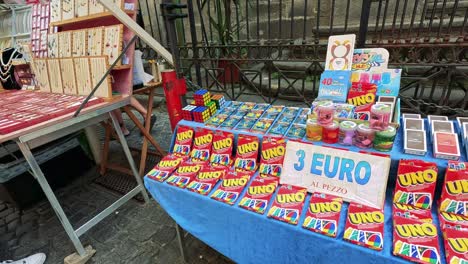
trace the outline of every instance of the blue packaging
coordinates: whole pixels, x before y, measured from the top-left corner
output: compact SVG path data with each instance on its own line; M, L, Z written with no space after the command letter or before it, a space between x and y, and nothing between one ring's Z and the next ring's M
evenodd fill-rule
M334 102L346 102L348 91L351 85L350 78L351 80L351 71L346 70L342 71L331 71L327 70L322 73L320 81L318 97L316 98L319 100L331 100Z

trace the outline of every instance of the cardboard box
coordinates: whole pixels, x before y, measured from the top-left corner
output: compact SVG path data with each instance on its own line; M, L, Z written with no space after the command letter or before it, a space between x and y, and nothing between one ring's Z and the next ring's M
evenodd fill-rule
M402 117L404 119L410 118L411 119L421 119L421 115L419 114L403 114Z
M427 152L426 139L426 133L425 131L417 130L404 130L404 152L407 154L420 155L424 156Z
M404 120L404 129L407 130L419 130L424 131L425 129L424 124L424 120L422 119L413 119L407 118L405 119Z
M391 103L395 104L396 102L396 97L392 96L379 96L378 101L378 102L387 103Z
M453 133L435 132L434 135L434 145L433 143L434 151L434 157L437 158L453 160L458 160L460 157L460 149L457 134Z

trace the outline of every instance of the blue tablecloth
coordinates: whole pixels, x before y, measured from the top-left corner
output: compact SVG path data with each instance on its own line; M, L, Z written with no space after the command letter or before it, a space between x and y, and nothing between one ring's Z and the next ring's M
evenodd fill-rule
M239 263L335 263L341 261L348 263L401 263L406 261L391 254L392 247L391 198L399 159L422 159L437 163L439 167L439 190L448 161L432 158L432 145L428 145L428 153L425 157L403 154L403 140L400 128L393 150L389 153L393 159L389 179L385 209L384 249L380 252L351 244L342 240L347 210L347 202L343 206L337 238L331 238L305 230L301 226L305 216L305 210L303 210L299 224L295 226L267 218L266 215L260 215L238 207L239 198L235 205L230 206L207 197L155 181L145 176L145 185L151 194L176 222L187 231L224 255ZM202 124L183 120L178 124L194 127L206 127ZM445 263L442 240L440 235L441 261ZM241 133L255 135L261 137L263 135L220 129L237 134ZM434 208L433 215L434 222L438 227L438 221ZM310 198L308 194L304 209L308 205ZM358 151L361 149L350 147L350 151ZM173 136L171 146L175 140ZM336 147L343 147L337 143ZM464 155L461 159L466 160Z

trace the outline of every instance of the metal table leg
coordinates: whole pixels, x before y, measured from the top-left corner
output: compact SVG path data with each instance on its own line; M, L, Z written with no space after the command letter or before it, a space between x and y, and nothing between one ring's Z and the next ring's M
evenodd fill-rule
M145 202L149 202L149 198L141 178L139 174L136 166L130 151L126 140L124 136L118 121L113 112L109 112L115 131L116 131L123 149L137 183L141 188L141 192L144 198Z
M35 159L27 143L23 143L19 141L16 141L23 155L30 166L32 170L35 177L39 183L46 196L64 228L66 232L73 244L78 254L83 257L87 255L85 250L73 228L65 214L57 199L49 185L39 165Z
M184 264L185 263L187 263L185 255L185 246L183 232L183 230L176 222L175 225L177 236L179 247Z

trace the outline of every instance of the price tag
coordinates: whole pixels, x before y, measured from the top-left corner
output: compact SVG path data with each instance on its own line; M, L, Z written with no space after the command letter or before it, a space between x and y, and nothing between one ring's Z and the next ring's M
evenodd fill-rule
M387 182L390 165L391 160L389 158L324 147L292 141L288 141L286 148L286 153L283 165L283 170L280 181L283 184L288 184L300 186L307 188L309 192L319 192L338 196L349 202L355 202L382 209L384 205Z

